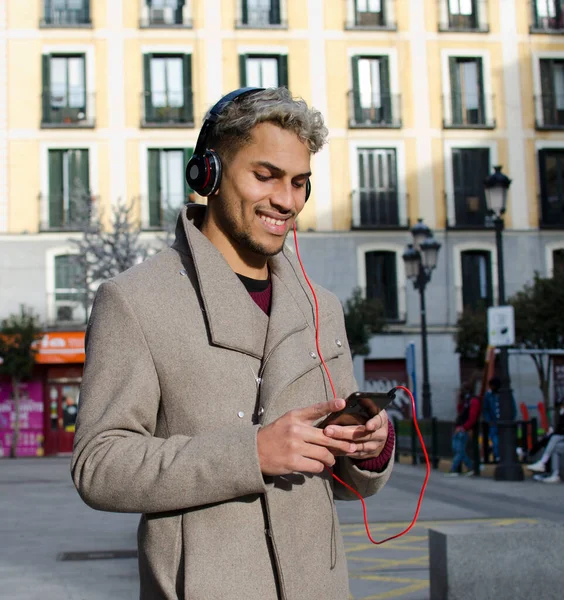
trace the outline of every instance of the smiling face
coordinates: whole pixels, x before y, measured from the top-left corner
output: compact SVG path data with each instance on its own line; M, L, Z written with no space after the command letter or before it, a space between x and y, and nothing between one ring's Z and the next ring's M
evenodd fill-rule
M310 175L310 151L294 132L282 129L274 124L266 122L258 125L252 130L252 141L240 149L224 167L221 185L217 195L211 196L202 231L222 253L232 268L238 273L252 277L264 277L266 273L266 259L281 251L287 235L305 204L306 183Z

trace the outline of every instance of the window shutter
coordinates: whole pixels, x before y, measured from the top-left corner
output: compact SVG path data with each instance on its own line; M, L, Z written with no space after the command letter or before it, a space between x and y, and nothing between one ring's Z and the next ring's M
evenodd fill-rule
M380 88L382 112L382 120L387 124L392 124L392 101L390 93L389 59L387 56L379 57L380 84Z
M186 177L184 177L185 202L194 200L189 196L194 193L190 187L187 182ZM184 164L185 168L193 153L195 148L184 148Z
M396 254L393 252L384 252L384 258L386 301L386 313L388 318L397 320L399 317L398 303L397 284L396 261Z
M242 87L246 87L247 83L246 84L247 79L246 74L246 67L247 55L241 54L239 57L240 79L240 86Z
M177 5L175 19L175 23L178 24L183 24L183 8L185 4L185 0L177 0Z
M48 156L49 160L49 227L54 228L62 227L63 221L63 195L64 191L63 184L63 150L49 150Z
M183 84L184 98L183 117L183 121L187 123L193 123L194 119L193 114L193 102L192 79L192 57L189 53L183 56Z
M399 318L397 288L396 255L394 252L386 251L374 251L365 253L366 280L367 284L366 291L366 297L380 300L383 304L385 317L388 319L395 320Z
M70 224L75 223L79 220L87 219L89 215L90 200L89 177L88 150L73 149L68 151L69 159L69 180L68 184L69 194L69 213L68 218Z
M359 124L363 122L362 115L362 110L360 98L359 64L360 56L354 56L352 59L352 71L353 93L353 100L354 122L355 124Z
M50 79L50 62L51 58L50 55L44 54L42 56L42 78L43 82L42 89L42 100L43 122L47 123L51 122L51 102Z
M478 82L479 115L478 122L480 124L487 124L487 116L485 112L485 92L483 78L483 62L481 58L477 58L476 63Z
M289 87L288 70L288 56L284 54L278 56L278 87Z
M474 292L476 288L473 273L473 264L472 255L468 252L461 252L461 259L462 283L462 293L463 309L470 308L475 308L476 304L476 299Z
M452 112L451 119L451 124L460 124L463 122L462 115L462 110L460 82L459 67L456 57L449 57L450 80L451 100L451 108Z
M477 187L476 192L480 199L480 224L485 226L487 214L487 206L484 186L483 183L490 173L490 150L487 148L478 149L478 172L474 178L474 185Z
M44 13L43 18L44 16L44 21L46 24L50 24L52 19L51 14L51 0L45 0L44 3Z
M543 121L543 125L552 124L555 114L555 108L554 85L552 62L550 59L540 59L541 90Z
M149 186L149 227L159 227L161 224L161 208L160 193L161 189L160 182L160 150L156 149L150 149L148 158L149 174L148 180Z
M271 0L270 15L270 25L281 25L280 0Z
M90 23L91 21L90 6L90 1L88 0L83 0L83 8L84 22L86 23Z
M152 104L151 89L151 80L150 71L152 56L152 54L144 54L143 58L144 68L144 93L145 115L145 122L154 122L155 118L154 111Z
M241 20L242 24L247 25L248 25L248 9L247 0L241 0L242 5L241 8L242 9Z

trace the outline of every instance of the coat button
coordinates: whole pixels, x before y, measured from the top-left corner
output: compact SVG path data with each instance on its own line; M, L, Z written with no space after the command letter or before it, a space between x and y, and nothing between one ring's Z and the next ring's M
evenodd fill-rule
M258 415L261 416L263 415L265 411L264 412L264 407L260 406L258 410Z
M179 274L182 276L187 276L187 271L184 269L183 269L179 271Z
M336 339L335 342L338 347L342 347L342 341L340 339Z
M310 354L311 358L315 359L317 358L317 354L316 353L312 351L311 353L310 351Z
M239 411L237 414L237 415L239 418L243 418L244 417L244 413L243 411Z

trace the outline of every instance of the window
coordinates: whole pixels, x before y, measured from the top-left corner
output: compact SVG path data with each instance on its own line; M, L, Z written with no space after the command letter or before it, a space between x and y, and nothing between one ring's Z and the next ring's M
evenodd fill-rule
M174 222L181 207L191 200L192 191L186 183L185 174L185 167L193 152L193 148L177 149L150 149L148 158L149 170L149 227L159 228Z
M145 107L144 126L193 126L193 107L191 61L191 55L173 55L145 54L144 59L145 82L144 103Z
M546 226L553 226L560 227L564 226L564 149L545 149L539 151L539 167L541 198L541 225Z
M445 119L445 127L488 126L485 110L482 58L449 57L450 79L450 89L451 99L447 99L451 112L450 119Z
M479 4L484 0L439 0L440 5L441 17L439 28L440 31L456 30L470 30L487 29L480 26L479 17Z
M69 126L93 126L93 121L88 114L88 102L86 90L86 76L85 69L86 61L84 53L75 55L43 55L42 62L43 91L42 96L42 126L60 127Z
M90 198L88 150L80 149L58 149L48 151L49 180L48 203L48 223L44 224L42 228L55 229L78 229L90 216L91 202Z
M354 0L354 6L355 18L354 22L355 26L360 27L364 26L369 27L382 27L386 24L385 13L385 0Z
M352 58L353 91L349 93L350 101L350 115L349 126L356 127L401 127L401 121L399 117L399 99L393 99L390 90L389 56L365 57L357 56Z
M482 250L470 250L461 252L462 292L463 309L470 308L474 310L492 306L493 302L492 270L491 263L491 252Z
M366 297L379 300L383 303L385 317L390 320L399 320L397 280L396 263L396 253L392 251L371 251L365 253L366 283Z
M486 224L487 214L487 209L483 182L490 172L490 148L453 148L452 153L453 185L454 191L454 214L456 227L482 227Z
M354 225L362 227L399 226L398 189L396 155L396 149L358 149L359 188L356 194L360 207L360 222Z
M564 276L564 248L554 250L552 253L553 263L553 274L558 274Z
M281 4L280 0L241 0L241 19L239 25L242 26L260 28L274 26L282 24L281 17Z
M288 86L288 59L287 55L240 55L240 71L241 87L260 87L271 88Z
M540 66L541 90L541 121L537 123L537 127L544 128L555 128L564 127L564 59L540 59Z
M90 14L90 0L44 0L44 16L41 25L48 26L67 26L88 25L91 23Z
M564 26L564 0L532 0L532 20L531 31L542 31L561 30Z
M189 14L189 0L145 0L145 4L142 9L141 16L141 27L158 27L180 25L191 26L191 20Z
M85 312L84 305L85 301L84 282L84 278L76 255L59 255L55 257L55 291L54 295L55 317L56 322L74 322L85 323Z

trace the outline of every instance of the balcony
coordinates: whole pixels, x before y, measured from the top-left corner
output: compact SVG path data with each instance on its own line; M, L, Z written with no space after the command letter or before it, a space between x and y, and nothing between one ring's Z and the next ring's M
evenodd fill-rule
M141 228L145 231L164 231L162 230L174 231L177 219L182 206L195 201L195 194L193 191L188 198L183 194L166 194L162 193L157 196L139 196L133 200L141 207Z
M269 8L264 8L248 7L246 11L235 21L235 28L252 29L269 29L274 28L283 29L287 29L287 22L281 18L281 14L279 10L275 11Z
M405 229L409 227L409 223L408 219L404 217L400 217L398 194L396 190L359 189L352 192L353 212L353 216L352 229L387 229L391 230L398 229Z
M98 200L97 196L90 196L87 194L75 194L71 193L50 194L38 194L40 219L39 228L39 232L63 232L82 231L90 222L95 207Z
M470 5L472 9L470 14L461 14L465 4L464 0L460 0L460 13L453 13L451 9L451 0L438 0L439 19L438 28L439 32L464 32L485 33L489 32L489 27L486 18L488 8L487 4L487 0L474 0Z
M539 195L540 216L539 223L539 228L544 229L564 229L564 197L546 194L547 195Z
M53 28L87 28L92 26L90 10L84 7L78 8L66 8L60 9L52 5L55 3L42 1L43 11L43 17L40 21L40 27Z
M141 10L140 19L139 24L140 28L192 28L193 24L192 19L191 0L188 0L182 7L175 9L169 7L161 8L157 8L144 5Z
M95 101L95 94L86 94L82 91L78 92L67 92L60 94L50 91L45 91L42 95L42 111L41 128L91 128L95 127L95 119L93 115L93 109Z
M494 129L496 126L496 122L493 116L493 103L494 97L483 95L480 97L472 97L468 95L455 94L442 97L443 105L443 129Z
M357 0L350 0L347 17L345 24L345 30L378 30L397 31L397 24L395 18L395 0L381 0L380 11L357 11Z
M349 118L349 128L402 128L401 109L401 95L382 94L379 98L372 97L364 100L358 92L352 90L348 92Z
M564 130L564 97L552 94L540 95L534 97L536 118L535 125L537 130Z
M531 14L531 23L529 29L530 33L547 34L564 33L564 8L561 4L560 0L531 0L530 4Z
M445 193L447 220L446 225L447 229L457 229L478 230L493 227L493 220L487 209L484 192L479 192L472 190L464 192L455 192L453 196L449 199ZM477 174L476 179L482 180Z
M193 107L193 93L191 88L187 88L182 91L175 92L169 91L148 91L141 94L142 115L141 120L141 127L150 128L182 128L194 126Z

